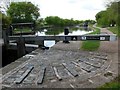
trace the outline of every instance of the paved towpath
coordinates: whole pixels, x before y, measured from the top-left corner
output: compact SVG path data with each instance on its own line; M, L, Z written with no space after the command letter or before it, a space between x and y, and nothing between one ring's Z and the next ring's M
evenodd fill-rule
M106 42L102 41L101 40L100 46L98 50L98 51L102 52L106 52L111 53L109 52L113 53L111 52L116 52L117 54L118 50L118 40L114 41L104 41ZM110 32L107 28L101 28L101 33L112 34L114 33Z
M63 50L76 51L80 51L80 47L82 46L82 41L70 41L70 43L66 43L66 44L61 41L59 42L51 48L54 49Z

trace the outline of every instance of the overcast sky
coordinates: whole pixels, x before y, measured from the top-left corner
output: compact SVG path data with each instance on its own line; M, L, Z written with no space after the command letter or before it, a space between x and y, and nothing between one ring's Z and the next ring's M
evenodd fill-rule
M40 13L42 18L45 18L47 16L58 16L62 18L66 18L70 19L73 18L75 20L83 20L90 19L95 20L95 16L99 11L104 10L105 10L105 3L104 1L106 0L28 0L26 1L30 1L35 4L38 5L39 9L40 7Z

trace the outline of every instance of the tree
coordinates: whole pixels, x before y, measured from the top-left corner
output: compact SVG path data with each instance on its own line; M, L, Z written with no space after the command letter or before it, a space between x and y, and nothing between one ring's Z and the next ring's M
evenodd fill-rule
M0 12L0 21L2 21L2 30L6 30L8 27L9 29L9 27L11 23L11 21L10 17L9 17L4 14Z
M88 19L90 20L86 20L83 22L88 22L88 24L95 24L97 22L93 20Z
M102 11L96 14L96 19L98 24L105 27L109 25L109 23L108 12L106 11Z
M50 16L45 18L45 22L49 25L58 26L59 27L72 26L78 25L84 21L74 20L72 19L74 18L68 19L64 19L57 16Z
M60 26L61 24L61 18L60 18L57 16L48 16L50 17L46 17L45 20L47 23L47 24L55 26Z
M120 14L120 12L118 8L119 8L120 2L119 0L119 2L115 1L113 2L109 2L109 4L107 4L107 11L109 15L108 17L109 19L110 24L113 26L118 23L118 14Z
M118 0L119 1L113 1L108 3L110 4L107 4L107 9L105 11L101 11L96 14L96 19L98 24L101 25L110 26L110 25L114 26L116 24L117 26L120 21L117 19L120 18L119 14L120 16L120 9L119 11L120 7L120 1Z
M10 6L7 11L7 14L11 17L12 21L12 23L23 23L32 22L38 19L39 15L40 15L39 12L39 8L30 2L12 2L10 5Z
M36 25L35 30L38 30L46 24L45 20L43 18L39 18L41 19L36 20Z

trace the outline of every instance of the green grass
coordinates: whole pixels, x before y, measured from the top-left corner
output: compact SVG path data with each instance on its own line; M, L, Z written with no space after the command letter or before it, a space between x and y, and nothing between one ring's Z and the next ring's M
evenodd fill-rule
M118 27L117 26L115 27L109 27L108 29L115 34L118 34L116 35L120 37L120 31Z
M100 45L100 41L84 41L82 44L82 48L81 46L82 50L90 51L94 51L98 49Z
M100 34L100 29L96 28L91 28L95 31L90 33L91 34Z
M102 90L110 88L108 89L110 90L118 90L119 87L120 89L120 83L116 82L109 82L111 83L107 83L100 87L99 88L98 90Z
M112 90L118 90L120 87L120 74L119 76L115 78L115 79L110 82L106 83L103 85L97 88L99 90L105 90L105 89L109 90L107 89Z
M98 49L100 45L100 41L94 41L96 40L92 41L93 40L89 41L83 41L82 44L81 49L87 51L93 51L98 50ZM91 28L95 31L89 34L99 34L100 33L100 29L96 28L92 28L94 27Z

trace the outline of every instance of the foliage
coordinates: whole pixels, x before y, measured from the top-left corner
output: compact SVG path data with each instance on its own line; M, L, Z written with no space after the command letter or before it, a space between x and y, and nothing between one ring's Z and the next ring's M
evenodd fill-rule
M107 89L112 90L118 90L120 87L120 83L114 83L116 82L113 83L112 81L111 83L107 83L98 89L99 90L103 90Z
M120 87L120 75L117 76L119 77L113 78L115 79L110 82L106 83L103 85L97 88L97 90L105 90L105 89L109 90L107 89L112 90L118 90Z
M41 30L39 29L45 25L45 23L43 19L44 18L39 18L41 19L36 20L36 24L35 29L36 31Z
M49 25L58 26L56 27L60 26L58 27L71 26L80 25L84 23L86 21L88 21L89 23L93 23L94 25L95 21L93 20L85 20L85 21L79 20L73 20L73 18L69 19L64 19L57 16L49 16L45 18L45 22Z
M47 23L47 24L57 26L63 26L64 22L63 24L62 19L57 16L48 16L50 17L46 17L45 20Z
M117 26L119 22L120 24L120 21L118 19L120 16L119 17L120 13L119 9L120 7L120 1L112 1L114 2L110 2L107 6L107 9L105 11L101 11L96 14L96 19L98 24L104 27L110 26L114 26L116 24Z
M40 14L39 13L39 8L30 2L12 2L10 5L10 6L7 11L7 13L12 19L12 23L21 23L34 22L32 21L37 20Z
M120 37L120 32L118 32L119 30L118 26L114 27L109 27L108 29L115 34L118 34L116 35Z
M85 22L88 22L90 24L95 24L97 22L93 20L85 20Z
M120 10L120 1L115 1L117 2L113 1L115 2L110 2L110 4L109 4L107 9L109 16L108 17L110 21L111 24L118 24L118 20L119 22L118 17L118 16L120 13L119 8Z
M96 14L96 19L98 24L103 26L104 27L108 26L109 24L107 15L107 11L102 11Z
M0 21L2 21L2 29L5 30L8 28L9 28L10 23L11 25L11 21L10 17L9 17L4 14L0 13Z

